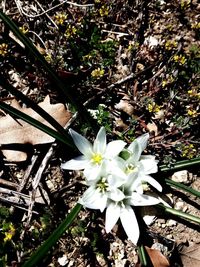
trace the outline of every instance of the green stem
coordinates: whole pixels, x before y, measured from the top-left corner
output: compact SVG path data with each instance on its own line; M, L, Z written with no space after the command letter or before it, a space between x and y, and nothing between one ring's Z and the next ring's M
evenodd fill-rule
M37 264L42 261L42 260L49 251L56 243L59 239L66 231L72 223L77 216L80 211L83 205L77 204L76 205L72 210L67 216L64 220L50 236L31 256L22 266L23 267L33 267Z
M141 245L137 247L138 253L138 254L140 261L141 266L147 266L147 260L146 253L145 249L143 245Z
M177 210L176 209L167 207L162 204L157 204L156 206L161 209L165 211L166 213L175 215L181 218L194 222L200 224L200 218L190 214L185 213L181 211Z
M200 198L200 192L192 188L182 184L166 178L165 180L166 184L172 187L174 187L185 191L186 192L187 192L195 196Z
M164 165L159 166L159 170L162 172L168 171L172 171L184 168L186 168L198 165L200 164L200 157L196 157L198 158L187 160L179 161L174 164L170 165L172 166Z

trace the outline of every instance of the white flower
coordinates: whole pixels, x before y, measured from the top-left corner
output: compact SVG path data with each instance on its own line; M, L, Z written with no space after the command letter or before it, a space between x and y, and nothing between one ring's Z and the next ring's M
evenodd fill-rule
M159 204L160 200L154 197L147 195L141 194L137 192L137 188L133 189L130 185L129 180L127 183L123 185L121 189L125 196L126 197L122 200L117 202L111 201L110 202L107 207L106 212L106 217L105 228L107 233L111 231L111 230L117 222L119 218L125 231L129 239L136 245L139 238L140 231L136 217L134 211L131 206L145 206Z
M160 192L162 189L161 185L153 178L149 174L157 172L158 168L157 163L154 156L148 155L143 156L142 153L146 147L149 138L149 134L145 134L136 139L125 149L125 142L121 141L113 141L107 144L106 139L106 135L104 127L101 127L93 144L92 144L84 137L72 130L70 132L76 146L83 155L69 161L61 165L61 168L75 170L84 170L84 174L86 178L86 184L88 188L78 202L89 209L99 209L102 213L106 208L106 219L105 224L106 232L110 232L119 219L120 220L129 239L135 244L137 244L140 232L137 220L133 207L136 206L145 206L158 204L160 199L143 193L143 183L149 183Z
M123 153L125 158L126 159L121 161L121 167L127 175L128 177L127 179L132 185L137 186L139 192L142 193L143 191L142 182L146 182L150 184L154 187L159 191L163 191L161 185L148 174L155 173L158 171L157 161L156 161L154 156L150 155L141 156L143 155L141 155L144 149L146 148L149 137L149 134L144 134L133 141L125 151Z
M93 145L84 137L71 129L70 133L76 146L83 155L62 164L61 166L63 169L74 170L84 170L85 177L89 180L93 180L97 178L100 174L102 167L103 162L107 161L107 165L112 163L124 147L126 143L120 140L112 141L107 144L106 141L106 137L105 128L101 127L93 144Z
M98 209L102 212L103 212L107 205L107 203L109 199L113 201L120 201L124 199L125 197L124 193L118 188L123 185L125 182L125 175L121 176L116 173L111 173L107 172L107 169L105 165L98 178L99 179L87 181L87 185L91 186L84 192L84 193L79 202L81 204L85 207L93 209Z

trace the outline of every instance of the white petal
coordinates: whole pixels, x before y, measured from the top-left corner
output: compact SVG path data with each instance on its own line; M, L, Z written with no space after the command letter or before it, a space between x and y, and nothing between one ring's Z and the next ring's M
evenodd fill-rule
M128 150L133 154L134 160L135 162L139 160L141 155L141 154L145 148L146 148L149 137L148 133L141 136L136 139L129 145Z
M88 164L88 160L87 159L86 160L84 156L80 156L78 157L73 159L61 164L61 168L69 170L81 170L85 168Z
M140 160L140 166L142 169L142 170L145 174L149 174L158 172L157 160L156 162L156 160L152 158L153 159L144 159Z
M126 208L121 209L120 218L121 221L124 229L129 239L136 245L138 241L140 233L139 227L138 224L137 219L133 210L131 207L127 206Z
M79 201L79 203L83 205L85 207L92 209L100 209L100 210L102 213L105 208L107 203L107 197L106 195L101 193L93 187L91 186L85 191L82 197Z
M92 165L88 166L89 167L85 168L84 173L85 178L89 181L91 180L95 180L99 178L101 173L101 164L99 167L99 165L95 165L91 166Z
M114 141L110 141L112 142L108 143L106 150L106 152L105 156L108 158L113 158L115 157L122 151L126 144L124 141L120 140L116 140Z
M125 175L122 171L121 174L122 175L112 174L108 175L108 178L107 178L109 186L112 187L117 188L121 186L121 185L125 183L126 176ZM119 171L120 173L120 170Z
M148 195L140 194L133 192L131 197L130 204L130 205L137 206L146 206L155 205L161 202L160 201L159 199Z
M72 137L75 144L80 152L87 157L90 157L92 153L92 145L86 138L74 131L75 130L70 129L69 131Z
M97 153L104 154L106 149L106 135L105 128L103 127L101 127L98 133L93 145L93 149L94 153Z
M108 197L112 200L118 202L118 201L122 201L125 197L124 193L120 190L118 189L114 189L112 190L108 193Z
M141 178L141 180L146 182L150 184L159 191L161 192L162 191L162 187L155 179L148 175L143 175Z
M107 208L106 211L106 215L105 228L107 233L109 233L117 222L120 216L120 206L119 206L115 203L110 203Z

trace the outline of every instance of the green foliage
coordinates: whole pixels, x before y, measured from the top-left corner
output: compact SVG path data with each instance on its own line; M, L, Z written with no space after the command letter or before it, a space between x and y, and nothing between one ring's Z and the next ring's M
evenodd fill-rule
M112 131L112 119L110 117L110 113L105 105L101 105L101 103L98 107L96 115L98 124L100 125L98 126L104 126L106 130L108 133Z

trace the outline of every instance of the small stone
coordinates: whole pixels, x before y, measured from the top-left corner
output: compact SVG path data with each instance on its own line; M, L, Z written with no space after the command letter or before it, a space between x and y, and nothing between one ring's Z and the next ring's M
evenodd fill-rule
M60 265L61 266L65 266L68 262L68 260L66 255L65 253L62 257L58 258L58 262Z
M179 210L183 210L184 206L184 203L181 201L177 201L175 204L175 209Z
M172 175L172 179L173 181L187 184L189 181L188 176L188 172L187 170L184 170L176 172Z
M177 225L177 222L175 220L169 219L166 224L166 225L170 227L173 226Z

